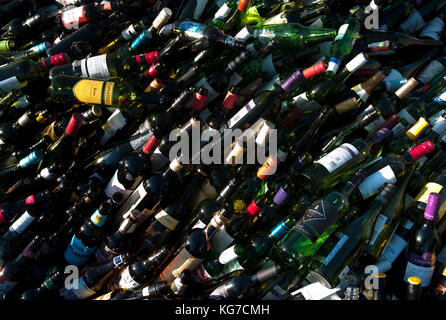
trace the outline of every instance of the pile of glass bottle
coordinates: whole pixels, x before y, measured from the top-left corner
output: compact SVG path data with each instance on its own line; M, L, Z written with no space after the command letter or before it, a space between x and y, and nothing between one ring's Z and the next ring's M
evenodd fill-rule
M105 1L81 0L0 0L0 65L0 294L4 300L155 299L372 300L444 299L446 280L446 247L442 240L446 225L446 109L446 57L443 47L446 0L362 0L227 0L123 0Z

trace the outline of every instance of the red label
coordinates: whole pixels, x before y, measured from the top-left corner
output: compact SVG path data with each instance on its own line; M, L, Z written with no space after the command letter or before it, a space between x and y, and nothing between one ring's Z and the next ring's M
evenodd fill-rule
M84 13L84 6L81 7L78 7L61 13L61 17L62 21L63 24L66 29L77 29L79 28L79 24L87 22L87 19Z

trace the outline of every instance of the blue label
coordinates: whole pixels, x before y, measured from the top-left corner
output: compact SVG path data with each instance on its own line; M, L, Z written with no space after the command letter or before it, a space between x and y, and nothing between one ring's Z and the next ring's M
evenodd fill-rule
M184 32L188 32L193 33L198 32L198 31L202 25L202 24L194 22L188 21L187 22L183 22L179 27L179 31L180 30Z
M139 49L142 46L152 37L152 34L146 30L144 30L133 42L131 45L131 48L135 50Z
M84 266L92 255L93 255L96 249L95 247L91 248L86 247L78 238L74 235L64 254L65 260L70 264L78 266Z
M30 48L29 50L35 52L33 53L40 54L46 52L46 50L50 47L50 43L48 42L44 42Z
M25 168L37 163L42 160L42 158L43 156L41 151L39 150L35 150L26 157L22 159L19 161L19 165L21 168Z

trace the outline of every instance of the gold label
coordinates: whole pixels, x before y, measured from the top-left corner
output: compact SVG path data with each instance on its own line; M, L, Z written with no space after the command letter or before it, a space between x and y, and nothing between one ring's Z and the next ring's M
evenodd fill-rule
M102 104L102 95L105 81L89 80L81 80L77 82L73 88L74 95L80 102L98 104Z
M113 82L106 82L105 88L104 99L104 104L107 105L112 105L113 93L113 91L115 83Z

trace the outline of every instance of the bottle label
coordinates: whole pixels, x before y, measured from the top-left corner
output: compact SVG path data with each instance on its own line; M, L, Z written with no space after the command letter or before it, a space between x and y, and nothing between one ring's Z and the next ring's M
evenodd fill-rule
M143 182L141 182L135 191L131 194L127 200L123 205L117 214L120 215L125 212L124 218L129 215L130 212L138 206L138 205L147 194L146 190L145 190Z
M437 60L433 60L429 65L425 67L423 71L418 75L417 76L417 81L418 79L421 83L426 84L436 76L445 70L445 68L442 63L438 62Z
M366 178L358 187L361 194L364 199L367 199L377 193L384 187L385 183L396 183L397 179L390 165L387 166L374 173Z
M126 267L119 276L118 287L124 289L134 289L138 288L141 284L137 282L131 277L130 272L130 268L128 267Z
M89 248L84 245L81 240L80 240L74 235L70 243L65 251L64 256L65 260L69 263L78 266L83 266L95 252L96 248Z
M0 278L0 293L8 293L12 291L15 287L17 284L18 283L7 278L3 271L2 273L1 271Z
M61 295L64 300L79 300L86 299L91 296L95 294L96 292L90 289L85 282L83 277L81 277L78 281L78 287L67 290L66 291L64 287L61 291Z
M315 282L311 284L310 284L291 293L294 297L295 296L300 293L305 299L306 300L332 300L329 298L341 289L338 288L330 289L323 285L323 284L319 282ZM277 292L283 292L283 296L287 292L283 289ZM275 286L273 289L277 290Z
M213 249L217 252L221 252L227 248L230 244L234 242L234 238L233 238L226 232L224 224L219 230L217 230L213 237L211 239L211 244Z
M0 82L0 91L2 94L6 94L10 92L15 89L18 89L23 88L23 85L18 81L16 76L14 76L1 81Z
M411 125L415 124L417 122L416 119L413 118L407 110L408 109L404 108L397 114L398 117L405 120Z
M264 60L262 66L262 71L265 72L272 77L273 76L276 74L277 74L272 58L272 54L269 54Z
M232 10L225 2L216 13L215 12L214 19L224 21L225 18L228 17Z
M179 26L179 30L185 33L188 37L195 38L200 38L200 34L199 31L202 26L203 28L203 25L199 23L190 21L188 21L181 23L181 25Z
M96 210L91 217L91 221L97 226L99 226L99 227L104 225L106 221L107 217L108 216L104 216L99 213L99 210Z
M9 228L9 230L15 232L19 234L23 232L23 231L36 219L27 212L24 212Z
M402 30L406 33L411 34L423 28L426 24L423 18L420 13L416 10L414 9L409 17L400 25Z
M344 37L346 32L347 32L349 24L345 24L340 27L336 37L335 37L334 41L342 40Z
M292 229L298 231L306 236L314 243L318 238L322 234L331 226L335 224L340 217L338 210L329 203L323 200L321 200L310 206L310 208L306 210L303 216L300 220Z
M109 79L110 75L107 64L107 54L96 56L89 58L83 59L81 62L81 66L82 76L90 78Z
M138 34L134 28L134 26L132 23L130 26L123 31L122 32L121 34L124 39L128 41L129 41L138 35Z
M352 89L358 96L361 100L365 102L368 99L369 95L367 91L362 87L362 84L355 85Z
M425 28L421 31L420 36L420 38L424 38L426 37L430 38L434 40L440 40L444 27L444 23L443 20L438 17L436 17L427 24Z
M432 193L439 193L443 188L443 186L434 182L428 182L423 188L417 195L414 199L414 201L421 202L427 204L428 198L431 192Z
M110 198L111 198L114 193L119 192L123 195L125 201L131 194L134 191L130 190L126 190L124 186L119 182L118 177L118 170L116 170L115 173L112 178L109 182L104 191L105 195Z
M155 219L167 228L172 231L175 229L179 222L179 221L170 216L163 210L161 210L156 216L155 214Z
M226 264L233 260L238 258L238 256L235 252L235 245L233 245L225 250L220 254L219 259L220 264Z
M338 168L352 159L360 153L352 144L344 143L339 147L318 160L316 162L326 168L329 173L333 172Z
M382 252L380 260L384 260L383 259L387 260L392 264L403 250L405 249L407 245L407 241L397 234L395 232L392 237L390 239ZM411 225L407 225L405 228L409 230L411 227ZM413 225L412 221L406 220L409 222Z
M376 240L382 229L387 221L387 217L382 214L380 214L377 218L374 226L374 230L370 241L370 245L372 246L375 244Z
M134 150L141 150L142 147L148 139L152 134L149 130L148 132L135 136L133 136L130 140L130 145L133 149ZM157 153L156 150L160 150L157 148L155 151L154 153ZM161 154L159 151L158 153Z
M80 6L82 7L77 7L66 11L61 13L61 19L63 24L65 28L69 30L74 29L79 29L79 24L87 22L87 19L84 13L84 6Z
M323 265L327 266L341 249L348 240L350 238L346 235L342 235L338 241L335 246L330 252L327 257L326 257L322 263L323 263Z
M420 278L422 282L420 287L425 287L429 286L434 272L435 266L420 266L415 264L411 262L408 262L407 265L404 277L404 279L407 283L407 279L414 276Z
M108 82L92 80L79 80L73 88L73 94L80 102L96 104L112 105L112 98L113 94L114 82Z
M216 98L219 94L219 93L214 90L207 81L205 77L201 78L195 85L196 88L204 87L208 92L206 101L204 106L206 106Z
M194 225L192 228L192 230L197 229L203 230L203 229L207 227L207 225L203 222L200 220L198 220Z
M228 128L230 129L234 127L238 122L248 114L250 110L254 109L256 106L254 100L252 100L247 104L232 117L228 122Z

